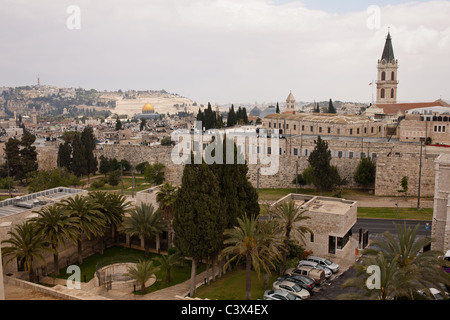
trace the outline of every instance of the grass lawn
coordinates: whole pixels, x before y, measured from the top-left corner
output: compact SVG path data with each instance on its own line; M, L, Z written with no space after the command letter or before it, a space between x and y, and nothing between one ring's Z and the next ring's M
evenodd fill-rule
M398 218L397 215L397 208L376 208L358 207L358 218L373 218L396 219L425 220L431 220L433 216L433 208L424 208L418 211L417 208L398 208Z
M86 282L88 282L94 278L97 265L100 263L105 266L111 264L123 262L135 262L146 259L150 260L160 255L154 253L150 253L148 258L145 257L144 251L117 246L116 247L112 247L105 250L103 255L98 254L98 253L83 259L83 264L79 265L81 272L81 281L84 282L84 277L86 277ZM171 282L166 284L166 273L165 269L160 269L156 274L157 281L151 286L147 288L147 293L159 290L185 281L190 279L191 267L190 261L186 260L184 266L171 269ZM71 275L66 273L66 267L60 269L60 274L59 278L66 279ZM197 267L197 273L203 272L205 269L204 264ZM60 262L62 265L63 261Z
M152 184L147 182L143 177L135 177L134 181L135 185L134 192L138 192L152 187ZM121 186L120 178L118 185L112 186L107 183L102 187L98 188L90 187L84 189L91 191L115 191L120 192L122 187ZM124 194L132 194L132 177L124 177L123 182ZM104 176L97 176L95 179L91 178L91 183L96 180L104 179Z
M244 268L241 268L228 272L220 278L208 285L203 285L197 289L196 296L203 299L220 300L246 300L246 272ZM259 278L256 272L252 271L251 281L252 287L251 296L252 300L262 299L265 290L263 288L263 275L262 271ZM279 277L274 271L269 279L269 289L271 289L271 285Z

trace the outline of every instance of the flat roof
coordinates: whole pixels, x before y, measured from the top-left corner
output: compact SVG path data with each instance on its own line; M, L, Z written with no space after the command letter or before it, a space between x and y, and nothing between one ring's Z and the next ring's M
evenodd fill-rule
M62 199L67 197L72 194L80 193L84 191L83 189L79 189L63 187L59 187L17 197L8 199L0 201L0 218L2 218L13 215L19 213L31 210L36 210L45 205L57 202Z
M332 114L326 113L307 113L285 114L278 114L277 113L268 115L263 119L284 120L288 120L305 121L325 123L336 124L354 124L371 123L375 121L365 116L353 115Z

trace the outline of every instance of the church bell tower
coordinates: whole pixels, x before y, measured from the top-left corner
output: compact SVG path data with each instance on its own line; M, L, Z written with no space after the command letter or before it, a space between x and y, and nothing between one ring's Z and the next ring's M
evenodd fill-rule
M395 59L390 32L389 31L386 40L384 49L382 55L381 60L378 60L378 79L376 83L377 85L377 95L376 104L386 104L397 103L397 92L398 82L397 78L398 68L398 60Z

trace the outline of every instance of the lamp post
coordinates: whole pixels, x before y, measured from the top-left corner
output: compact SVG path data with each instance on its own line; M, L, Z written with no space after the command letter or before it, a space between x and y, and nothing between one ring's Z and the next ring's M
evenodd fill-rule
M419 175L418 192L418 196L417 209L419 210L421 209L420 206L421 186L421 180L422 162L422 149L423 141L426 139L421 137L420 140L420 158L419 171Z
M298 161L296 161L296 194L298 194L298 168L299 166Z

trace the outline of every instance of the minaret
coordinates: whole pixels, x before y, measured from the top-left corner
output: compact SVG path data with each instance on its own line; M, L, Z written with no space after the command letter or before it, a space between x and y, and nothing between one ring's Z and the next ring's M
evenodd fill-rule
M286 100L286 109L290 111L295 111L295 99L293 95L292 96L292 92L290 92L290 93Z
M398 65L398 60L395 59L390 32L389 31L386 40L384 49L382 55L381 60L378 60L378 81L376 82L377 86L377 95L376 102L377 104L392 103L397 103L397 87L398 83L397 79Z

